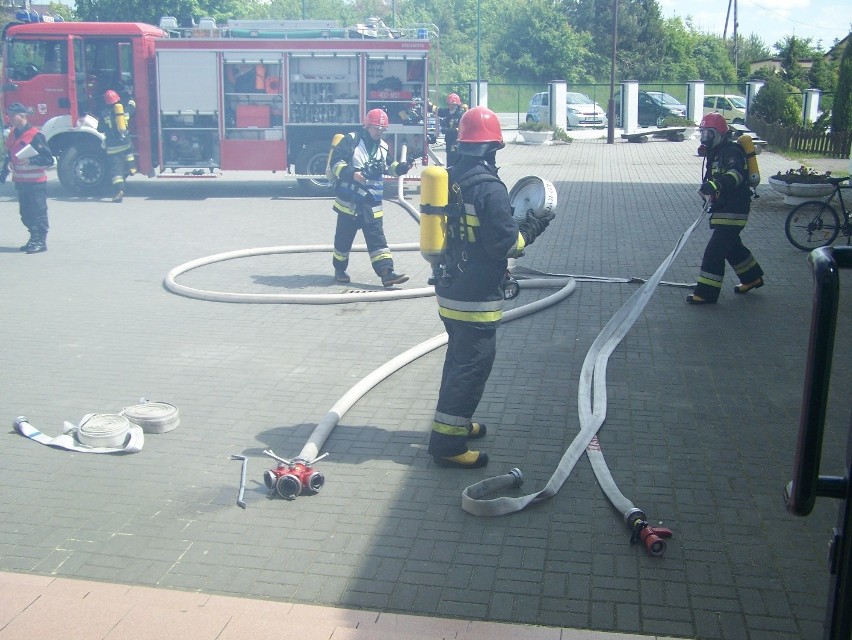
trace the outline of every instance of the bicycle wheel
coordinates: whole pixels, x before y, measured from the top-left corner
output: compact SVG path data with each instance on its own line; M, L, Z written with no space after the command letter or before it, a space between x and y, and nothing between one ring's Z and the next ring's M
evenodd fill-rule
M785 223L785 233L790 243L797 248L804 251L810 251L816 248L829 245L837 238L840 228L840 221L837 213L834 208L822 201L806 201L793 209L788 216Z

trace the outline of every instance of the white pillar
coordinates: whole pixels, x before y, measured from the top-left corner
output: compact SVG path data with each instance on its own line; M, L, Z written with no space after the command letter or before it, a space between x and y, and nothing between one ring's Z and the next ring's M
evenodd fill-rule
M808 88L803 95L803 123L811 123L815 122L819 108L819 102L821 91L816 88Z
M551 81L549 85L550 121L551 126L557 126L564 130L567 129L567 81Z
M479 89L477 93L477 81L470 81L469 83L470 99L468 104L471 108L477 106L481 106L488 107L487 84L488 84L486 80L479 80Z
M753 81L746 82L747 91L746 92L746 114L745 118L747 123L750 116L751 107L753 103L753 100L765 83L764 81L757 80Z
M621 83L622 87L621 96L621 122L625 133L629 134L637 132L639 128L638 123L638 81L625 81Z
M698 125L703 117L703 108L705 84L703 80L696 80L687 82L687 118Z

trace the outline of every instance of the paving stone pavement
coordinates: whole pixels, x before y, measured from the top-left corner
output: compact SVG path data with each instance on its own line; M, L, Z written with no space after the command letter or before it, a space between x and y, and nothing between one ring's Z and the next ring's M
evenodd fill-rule
M743 238L767 273L767 287L736 297L731 268L718 306L693 308L684 303L688 288L663 285L608 363L608 416L598 438L619 488L656 523L675 532L663 557L652 557L629 541L629 531L600 489L584 455L557 496L514 515L479 519L461 510L461 491L473 482L520 466L527 480L520 494L542 489L578 430L577 391L580 368L593 339L639 285L582 281L564 303L501 327L497 360L476 418L488 424L489 468L471 472L437 468L425 452L444 351L428 353L378 385L344 415L321 449L330 453L318 466L327 479L320 493L290 501L268 496L262 474L274 464L262 451L296 456L320 419L358 381L396 355L444 331L431 298L329 305L231 304L183 298L166 290L162 279L172 268L197 258L245 248L331 244L335 220L329 199L307 198L290 182L263 173L212 180L130 179L124 204L69 197L51 181L49 252L30 256L16 250L26 240L11 185L0 186L0 336L4 348L0 401L7 424L0 467L0 570L10 575L63 578L438 619L521 624L592 632L730 640L819 639L828 587L826 548L838 505L821 499L811 517L796 519L785 511L781 492L791 473L798 425L813 285L806 254L788 245L782 227L788 208L764 181ZM650 276L702 208L696 190L701 168L695 141L606 144L598 139L543 147L509 144L497 157L507 185L531 173L550 179L558 190L558 217L517 266L551 273L628 278ZM117 412L143 396L178 406L182 424L169 434L147 435L142 453L121 456L84 454L48 448L15 434L11 422L20 414L50 436L90 412ZM216 263L181 275L180 283L208 290L259 293L339 293L345 288L333 282L329 252L275 254ZM835 363L823 472L842 473L852 384L846 360ZM710 229L702 223L664 279L672 283L694 283ZM400 205L388 202L385 226L390 243L417 243L418 226ZM399 251L396 266L413 277L403 288L424 286L429 267L416 251ZM844 274L836 354L850 353L850 276ZM364 254L353 254L350 289L381 290ZM240 467L231 454L248 456L247 509L235 506ZM758 157L764 177L793 164L766 151ZM549 295L547 290L526 290L510 307Z

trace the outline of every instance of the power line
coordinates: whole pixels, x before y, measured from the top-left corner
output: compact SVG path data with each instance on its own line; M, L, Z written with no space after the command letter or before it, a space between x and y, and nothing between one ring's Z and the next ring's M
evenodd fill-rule
M827 31L837 32L837 27L826 27L812 24L794 19L760 5L749 0L743 0L753 6L766 12L774 15L784 20L812 28Z

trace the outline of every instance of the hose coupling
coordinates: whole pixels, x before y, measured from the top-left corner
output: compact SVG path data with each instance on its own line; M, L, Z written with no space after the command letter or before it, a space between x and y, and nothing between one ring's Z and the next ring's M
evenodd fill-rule
M509 473L513 478L512 488L517 488L523 485L524 481L524 478L521 470L518 467L510 469Z

